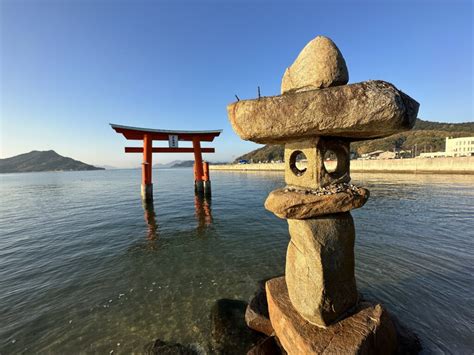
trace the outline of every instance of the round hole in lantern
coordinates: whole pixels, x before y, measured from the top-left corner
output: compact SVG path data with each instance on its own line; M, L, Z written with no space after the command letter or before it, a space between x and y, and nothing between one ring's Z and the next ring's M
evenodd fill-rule
M323 160L324 162L324 166L326 170L329 174L336 172L338 165L338 158L336 153L332 150L328 149L324 154Z
M307 159L305 155L302 151L296 150L295 151L294 150L290 156L290 158L289 163L291 171L298 177L303 175L306 171L307 170L305 166L307 162Z

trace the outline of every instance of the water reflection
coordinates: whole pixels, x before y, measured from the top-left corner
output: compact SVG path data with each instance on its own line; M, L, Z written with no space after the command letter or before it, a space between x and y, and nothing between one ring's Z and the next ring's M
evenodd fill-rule
M156 213L155 213L153 201L142 200L142 205L144 209L144 218L146 223L148 227L147 232L147 240L149 241L149 245L151 249L156 249L157 245L156 243L158 235L158 226L156 220Z
M197 230L200 234L200 232L204 232L212 223L213 219L212 220L211 200L211 196L203 196L196 193L194 203L195 201L195 215L198 222Z

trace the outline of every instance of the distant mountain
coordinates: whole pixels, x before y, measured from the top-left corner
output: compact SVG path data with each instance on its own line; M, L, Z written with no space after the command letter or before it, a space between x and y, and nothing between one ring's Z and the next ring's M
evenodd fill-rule
M284 157L284 145L266 145L262 147L245 154L235 159L235 162L242 160L257 162L265 162L276 161L280 160L283 161Z
M170 168L175 164L180 163L183 161L181 160L174 160L174 161L167 163L161 163L155 164L154 163L153 168Z
M184 161L180 160L176 160L169 163L165 164L160 163L153 166L155 168L180 168L193 167L194 163L194 160L188 160Z
M0 159L0 173L36 172L47 171L74 171L97 170L104 170L103 168L99 168L73 159L68 157L63 157L52 150L47 151L34 151L27 153L4 159Z
M194 165L194 160L189 160L187 161L183 161L176 163L171 166L173 168L182 168L193 167Z
M351 150L356 156L377 150L392 151L396 148L403 150L411 150L416 146L416 153L441 151L445 151L445 137L455 137L474 136L474 122L458 123L446 123L426 121L417 119L413 130L397 134L384 138L355 142L351 143ZM262 147L236 158L235 162L242 160L257 162L284 160L284 149L283 145L266 145Z
M455 132L467 132L471 134L474 132L474 122L454 123L448 123L429 121L425 121L418 118L413 129L414 130L432 130L436 131Z
M119 168L114 166L106 165L101 165L97 167L102 168L108 170L121 169Z

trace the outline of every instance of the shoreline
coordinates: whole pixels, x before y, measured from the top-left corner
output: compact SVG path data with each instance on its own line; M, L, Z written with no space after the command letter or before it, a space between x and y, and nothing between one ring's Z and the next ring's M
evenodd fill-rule
M418 174L474 174L474 157L451 157L447 158L421 158L370 160L351 160L350 171L356 173L395 173ZM219 171L284 171L284 163L258 163L256 164L238 164L210 165L210 170Z

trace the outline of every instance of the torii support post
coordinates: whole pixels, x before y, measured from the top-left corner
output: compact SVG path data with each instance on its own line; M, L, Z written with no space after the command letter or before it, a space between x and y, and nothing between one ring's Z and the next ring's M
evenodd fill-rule
M195 192L200 195L211 195L211 188L209 176L209 172L208 163L202 161L202 149L200 144L200 140L194 137L193 141L193 145L195 161L194 168Z
M142 176L141 195L143 200L148 201L153 200L153 195L152 172L152 139L150 134L145 134L143 140L143 155L142 172Z
M194 178L195 192L199 194L203 194L204 192L203 180L202 178L203 174L202 161L201 147L199 139L193 138L193 145L195 162L194 163Z
M207 162L203 162L203 177L204 193L205 195L210 196L211 194L211 183L209 175L209 163Z
M194 182L196 194L204 195L210 195L211 189L209 174L209 167L208 163L202 161L202 153L214 153L216 149L207 147L201 148L201 142L212 142L214 138L220 135L221 130L207 131L175 131L134 127L111 124L111 127L118 133L123 134L126 139L131 140L143 140L143 148L139 147L125 147L125 153L143 153L141 194L144 201L151 201L153 197L152 172L152 153L194 153L195 162L194 165ZM169 141L169 147L153 147L153 141ZM178 147L178 141L187 141L192 142L193 147Z

